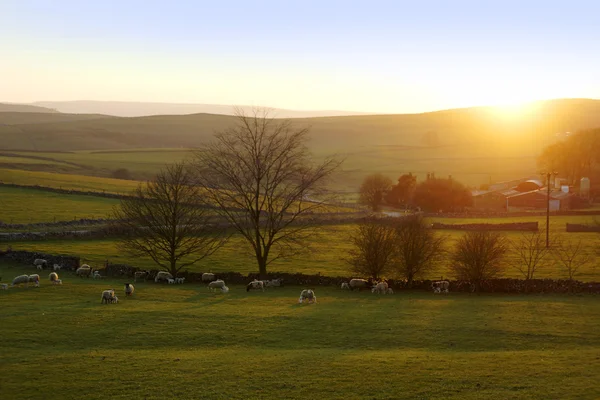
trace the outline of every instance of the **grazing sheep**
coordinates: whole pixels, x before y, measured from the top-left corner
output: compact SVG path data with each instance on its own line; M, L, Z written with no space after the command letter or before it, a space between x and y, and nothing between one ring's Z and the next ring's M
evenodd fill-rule
M350 290L350 286L349 286L348 282L343 282L341 285L341 289L344 290Z
M102 293L101 299L101 303L108 304L110 301L112 304L112 299L116 297L113 289L107 289L109 290L104 290Z
M155 283L164 282L168 282L169 279L173 279L173 277L169 272L163 271L159 271L156 276L155 279Z
M94 279L100 279L104 277L102 276L101 276L99 271L97 270L93 272L92 277Z
M26 288L28 285L29 280L29 276L27 275L21 275L16 277L15 277L12 282L11 286L14 286L19 285L25 283Z
M383 281L376 284L372 289L372 293L385 294L387 294L388 285L387 282Z
M134 283L138 282L137 281L137 279L142 278L144 279L144 281L147 279L149 274L148 271L136 271L134 274Z
M33 282L37 288L38 286L39 288L40 281L40 277L38 274L28 275L28 282Z
M438 281L436 282L432 282L431 286L433 290L434 293L445 293L445 294L449 293L449 284L451 284L447 281Z
M53 270L56 271L60 270L62 269L62 265L56 264L53 265Z
M227 286L223 286L221 289L222 294L223 293L227 293L229 292L229 288Z
M248 293L251 289L259 290L259 289L263 291L264 293L264 283L265 282L254 279L256 280L254 280L248 284L246 289Z
M183 284L185 280L185 277L180 277L182 278L175 278L175 283L178 284Z
M216 289L221 289L224 287L226 287L225 283L223 280L219 279L220 280L216 280L209 283L208 288L213 291Z
M301 295L300 293L299 303L303 303L305 301L303 300L308 300L308 303L316 303L317 299L312 289L304 289L306 290L302 290Z
M387 294L393 294L394 292L392 288L388 288L387 290Z
M133 285L129 283L125 283L125 292L126 296L131 296L134 292L135 289Z
M92 273L92 269L89 265L85 264L84 264L76 270L76 275L80 277L89 277Z
M33 263L34 266L39 270L45 269L47 265L47 261L44 259L35 259Z
M54 283L54 284L61 285L62 285L62 281L61 279L57 279Z
M359 289L359 291L363 289L367 289L371 287L373 285L372 284L371 280L359 279L351 279L349 283L350 290Z
M263 281L266 288L267 287L278 287L283 286L283 279L281 278L276 278L278 279L266 280L268 281Z
M111 303L118 303L118 298L116 295L111 299Z
M55 272L53 272L49 274L49 280L54 283L55 282L59 279L58 276L59 275Z
M211 282L216 280L215 274L213 273L203 273L202 276L202 282Z
M8 288L8 284L4 283L0 284L0 289L3 290L7 290Z

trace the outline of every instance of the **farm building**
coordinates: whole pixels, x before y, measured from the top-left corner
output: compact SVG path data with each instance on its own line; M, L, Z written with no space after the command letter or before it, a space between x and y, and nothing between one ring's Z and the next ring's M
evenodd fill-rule
M473 204L474 208L478 210L493 211L507 211L507 197L520 193L518 191L511 189L506 190L494 191L489 190L487 191L473 191L472 194L473 200Z
M546 190L548 189L540 189L515 194L508 197L507 202L508 211L535 210L545 210L548 206L548 196ZM567 210L570 209L572 194L560 191L552 191L550 194L550 199L549 206L551 211Z

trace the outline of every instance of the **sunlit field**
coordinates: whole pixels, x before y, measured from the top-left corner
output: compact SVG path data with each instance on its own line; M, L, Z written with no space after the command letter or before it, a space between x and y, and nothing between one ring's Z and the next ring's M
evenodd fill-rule
M0 364L3 399L62 399L75 394L89 398L144 399L276 399L295 398L346 399L350 398L541 399L559 398L596 399L600 394L597 382L600 377L600 299L596 296L513 296L456 294L437 296L427 292L403 292L381 297L368 293L348 292L332 287L316 287L317 304L296 304L301 287L287 287L247 293L243 287L233 285L229 294L212 293L201 284L165 285L138 282L133 298L125 298L122 280L109 279L98 281L76 278L70 273L62 273L63 286L50 285L45 274L40 288L13 288L0 292ZM5 281L21 273L33 273L33 268L1 264L0 272ZM100 305L101 291L114 287L120 303Z

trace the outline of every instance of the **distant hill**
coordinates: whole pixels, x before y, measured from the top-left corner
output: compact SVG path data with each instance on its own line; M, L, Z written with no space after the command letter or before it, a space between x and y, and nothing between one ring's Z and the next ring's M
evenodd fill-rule
M35 105L21 104L4 103L0 103L0 112L11 112L34 113L59 113L56 110L42 106Z
M234 106L230 105L196 104L137 102L97 101L51 101L47 102L36 102L35 105L46 107L54 108L64 113L85 114L102 114L126 117L134 117L158 115L182 115L203 113L208 114L234 115ZM363 115L368 113L338 111L304 111L280 109L274 109L275 115L280 118L305 118L327 116ZM249 111L253 107L247 106L241 106L242 110Z

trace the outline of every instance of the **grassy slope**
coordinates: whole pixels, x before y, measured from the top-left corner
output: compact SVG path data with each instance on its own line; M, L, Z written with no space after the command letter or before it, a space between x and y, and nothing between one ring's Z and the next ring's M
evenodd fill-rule
M600 377L600 300L594 296L474 296L455 294L445 297L424 293L403 293L380 298L368 293L343 292L334 288L317 288L318 305L296 305L299 287L248 293L235 285L227 295L209 293L203 286L137 284L134 298L123 297L122 282L81 280L63 273L64 286L51 286L45 279L40 288L1 290L0 361L2 392L11 399L61 399L65 398L164 399L298 399L315 398L340 399L407 398L484 399L539 399L560 398L597 399L600 395L597 382ZM120 304L100 305L100 291L115 286ZM33 270L2 266L0 272L6 277Z
M351 247L349 236L356 225L347 225L322 226L318 237L309 243L310 250L292 259L276 261L269 267L269 271L312 274L320 273L329 276L352 276L348 264L344 261ZM55 241L31 242L11 242L12 249L21 249L42 251L54 254L68 254L82 257L84 261L97 266L102 266L106 260L115 263L122 263L144 268L156 268L149 258L134 258L120 252L117 248L117 242L111 238L107 240ZM222 272L237 271L245 274L257 271L257 266L246 243L239 236L234 236L229 243L212 256L190 267L189 271L208 272ZM582 240L587 252L597 261L597 252L600 242L600 235L593 233L564 233L566 221L573 221L572 217L555 217L552 226L552 238L560 234L568 240ZM565 274L560 266L553 262L538 271L538 278L565 278ZM578 278L585 281L600 281L600 268L594 263L583 267ZM442 276L453 276L449 270L449 260L445 260L434 268L425 278L436 279ZM438 235L448 235L447 248L451 248L455 240L465 233L460 231L437 231ZM521 277L518 272L507 264L504 276L517 278ZM519 239L519 233L508 233L509 239ZM534 218L513 218L514 221L536 220ZM584 217L576 217L579 222L589 221ZM451 223L450 218L441 222Z
M50 108L38 106L23 104L0 103L0 113L6 112L9 113L58 113L58 111Z
M105 218L114 205L118 204L119 200L80 195L67 195L28 189L0 187L0 221L7 223L20 223L66 221L75 219L88 218Z

